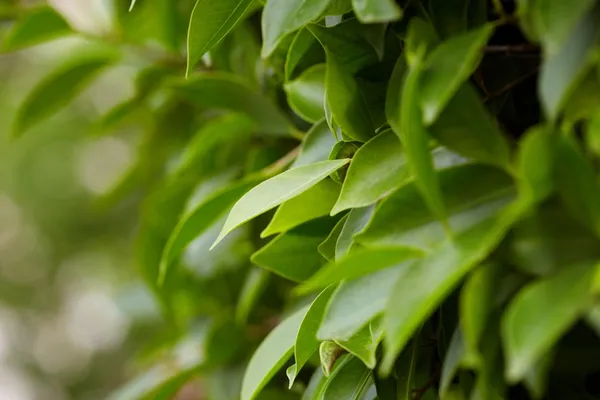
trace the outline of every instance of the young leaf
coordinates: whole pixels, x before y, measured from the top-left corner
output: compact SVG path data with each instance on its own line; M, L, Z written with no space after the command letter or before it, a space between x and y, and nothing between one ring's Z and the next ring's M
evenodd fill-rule
M301 282L307 279L326 262L317 249L318 245L326 238L328 233L337 221L329 218L324 218L311 221L278 236L251 256L251 261L257 265L293 281Z
M289 381L289 387L291 388L299 372L312 356L319 348L320 342L316 337L316 333L322 321L326 307L335 289L333 286L322 291L315 299L312 303L303 320L297 333L294 351L295 364L286 370Z
M289 34L318 19L328 7L331 0L288 0L284 1L272 0L267 0L263 13L261 22L263 39L263 45L261 55L264 59L272 53L283 38Z
M500 167L508 171L511 169L510 148L508 142L492 117L486 109L472 85L468 83L463 85L449 102L435 123L429 127L429 131L433 137L440 141L445 146L463 156L483 163Z
M570 92L576 85L579 79L583 78L585 71L592 66L593 50L597 45L600 33L600 27L596 22L600 13L600 5L596 5L590 12L584 14L559 50L547 58L542 65L539 81L540 100L546 115L553 121L557 118Z
M173 262L194 239L209 229L222 218L238 199L260 181L259 179L247 179L227 187L217 192L183 216L171 234L162 254L160 266L159 282L163 282L165 278L169 268Z
M379 344L383 337L383 332L381 328L381 321L377 318L369 324L365 326L348 339L342 339L336 340L337 344L359 359L370 369L374 369L376 365L376 351Z
M321 255L328 261L332 261L335 260L335 251L338 239L341 233L346 221L348 217L348 213L340 219L332 230L327 238L319 245L318 250Z
M347 163L348 159L325 161L295 168L282 173L256 186L243 196L233 207L213 247L231 231L242 224L294 197L301 194Z
M340 189L339 185L330 179L325 179L303 193L285 202L278 208L269 224L261 234L262 238L278 233L287 231L303 223L329 214L339 195ZM305 205L311 205L309 208Z
M332 375L323 396L323 400L359 400L361 395L368 385L372 378L372 371L367 368L358 358L351 358L344 366L340 368L335 375Z
M386 335L384 340L385 350L380 370L385 374L389 374L397 355L403 348L416 330L473 267L482 260L496 247L507 231L522 212L518 203L513 203L464 232L441 242L431 253L407 268L402 269L389 298L384 319Z
M104 68L116 60L114 55L105 53L70 60L67 64L47 75L27 96L19 108L16 115L13 128L13 135L18 136L65 106L78 95L91 80Z
M560 338L584 313L592 305L593 297L590 290L594 271L593 266L588 263L583 263L562 270L547 279L537 281L522 289L503 315L502 336L507 360L506 377L509 382L513 383L522 380L528 372L552 347ZM546 312L549 308L554 312Z
M325 82L326 86L326 93L328 106L331 111L334 121L342 130L347 135L354 140L365 142L369 140L374 134L375 130L372 123L367 104L363 96L355 79L335 57L332 53L327 52L327 66Z
M41 43L73 32L65 20L49 6L40 6L26 12L24 16L11 27L4 37L1 48L2 52L10 52Z
M448 214L448 223L455 235L463 232L494 214L514 198L514 186L511 178L497 169L479 165L467 164L443 170L438 174ZM414 184L410 183L402 187L383 201L377 209L370 223L362 234L356 237L357 242L366 246L409 246L427 251L437 246L446 236L443 226L428 209ZM479 182L475 186L472 182ZM408 214L404 210L411 210Z
M384 269L397 266L411 259L419 257L423 254L416 250L408 248L375 248L373 249L360 249L343 258L338 261L328 264L320 270L307 281L296 288L296 291L300 294L305 294L315 290L343 280L351 280Z
M307 312L308 308L307 306L288 317L282 322L266 337L252 356L247 367L242 383L241 400L253 400L273 376L285 363L293 353L294 346L296 335L303 319Z
M325 117L324 107L325 91L325 70L326 68L324 64L317 64L306 70L297 78L287 82L284 86L287 96L289 106L299 116L308 122L315 123Z
M388 22L400 19L403 15L402 10L393 0L352 0L352 5L358 19L363 23L381 23Z
M433 123L459 88L470 76L476 68L483 55L482 50L494 31L494 24L486 24L480 28L451 38L443 42L433 50L426 60L421 79L420 96L420 102L423 112L423 121L427 126Z
M357 332L383 311L393 288L395 281L406 265L384 269L350 281L343 282L338 288L330 301L323 321L317 334L318 338L324 340L334 339L339 340L347 339Z
M322 161L328 160L331 150L336 143L336 139L330 130L325 120L320 121L315 123L311 129L307 133L303 139L302 145L298 156L290 168L294 168Z
M352 209L349 214L336 243L335 258L339 259L349 253L354 243L354 236L360 233L369 222L374 211L375 207L373 206L368 206L368 207Z
M438 218L445 221L446 213L437 176L435 172L432 158L429 149L429 136L423 124L418 103L422 65L422 59L424 55L424 47L420 47L412 62L404 83L402 94L400 117L400 131L396 132L399 136L404 148L407 161L416 184L420 191L427 205Z
M189 76L193 68L203 55L223 39L236 25L241 20L245 13L251 6L253 0L221 0L216 2L211 0L197 0L191 15L188 32L187 47L187 70L186 75Z

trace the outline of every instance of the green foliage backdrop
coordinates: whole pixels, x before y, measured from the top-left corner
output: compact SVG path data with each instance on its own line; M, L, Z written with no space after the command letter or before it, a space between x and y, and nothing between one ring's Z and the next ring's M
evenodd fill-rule
M91 134L113 134L126 125L142 129L135 163L114 188L97 200L107 210L129 201L140 205L136 247L138 271L159 301L177 340L159 343L153 367L114 392L111 399L168 399L194 381L203 383L189 398L217 400L292 399L314 400L479 399L600 399L600 188L597 175L600 152L600 2L593 0L179 0L140 0L131 4L116 0L106 29L82 31L57 1L25 7L16 2L3 2L0 9L8 23L1 46L8 53L63 37L80 37L81 45L33 86L15 113L12 135L16 141L74 100L92 82L112 68L125 65L135 69L134 93L103 114L90 128Z

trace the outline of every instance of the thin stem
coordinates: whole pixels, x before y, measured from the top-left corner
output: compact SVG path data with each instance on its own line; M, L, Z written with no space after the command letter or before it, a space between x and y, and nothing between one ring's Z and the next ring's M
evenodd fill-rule
M292 150L288 153L270 165L260 171L261 175L268 177L278 174L280 172L292 162L298 155L300 151L300 146L298 146Z

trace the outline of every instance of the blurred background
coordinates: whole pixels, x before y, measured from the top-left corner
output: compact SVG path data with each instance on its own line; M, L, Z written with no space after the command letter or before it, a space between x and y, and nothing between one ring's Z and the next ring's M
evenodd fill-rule
M95 134L93 122L133 93L133 78L140 65L111 67L68 107L18 139L10 139L10 132L17 108L32 87L52 68L90 45L80 36L63 38L8 54L0 54L0 400L30 400L103 399L133 373L131 359L134 353L139 354L165 325L153 296L139 279L134 266L132 251L135 240L139 204L134 201L114 207L103 202L134 164L141 133L139 124L120 127L109 133ZM72 25L85 32L101 35L113 29L114 4L101 0L52 0L52 4ZM5 34L11 27L10 18L3 18L0 34ZM0 9L6 11L17 2L0 0ZM33 5L32 1L20 1L19 7Z

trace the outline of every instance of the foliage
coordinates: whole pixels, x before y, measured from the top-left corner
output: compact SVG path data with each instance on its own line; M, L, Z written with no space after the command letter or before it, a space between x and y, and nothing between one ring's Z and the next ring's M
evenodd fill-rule
M142 197L137 245L139 272L156 295L181 342L167 344L151 370L115 393L113 398L168 398L195 378L204 383L201 397L213 400L294 399L487 399L521 398L600 399L600 305L599 301L600 189L598 178L600 147L599 1L591 0L454 0L200 0L115 2L116 26L111 34L77 33L77 27L48 5L23 9L4 37L3 49L13 51L69 34L87 38L86 50L49 73L29 92L16 114L14 135L23 134L74 99L94 77L117 65L136 66L135 94L104 114L96 127L109 134L128 124L136 124L141 110L149 114L136 164L102 200L104 206ZM192 337L197 341L186 358L177 350ZM191 326L206 326L199 337ZM148 376L168 364L167 372ZM187 36L180 27L189 19Z

